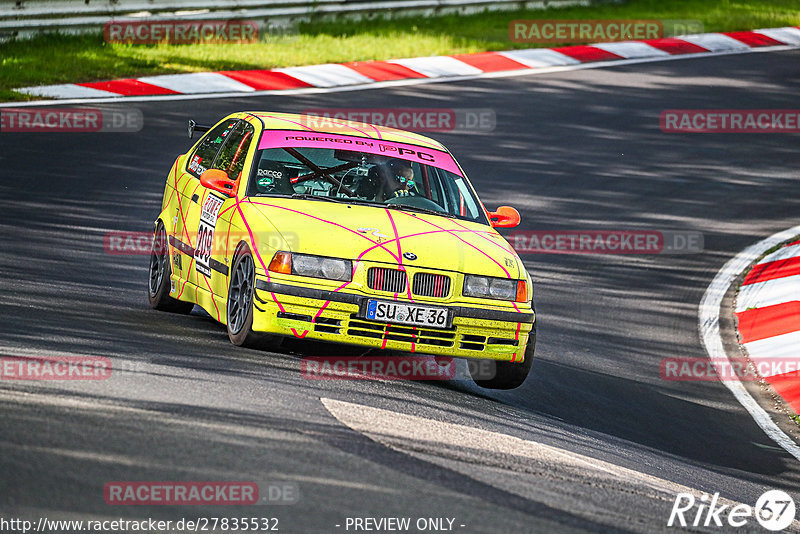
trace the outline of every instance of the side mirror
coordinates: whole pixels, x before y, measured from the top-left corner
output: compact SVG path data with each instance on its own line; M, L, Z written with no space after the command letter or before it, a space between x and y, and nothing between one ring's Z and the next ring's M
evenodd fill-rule
M520 224L521 218L519 213L515 208L508 206L499 206L495 212L489 212L489 215L491 226L497 228L512 228L517 226Z
M200 176L200 183L205 187L223 194L230 197L236 194L238 183L230 180L226 172L218 169L208 169Z

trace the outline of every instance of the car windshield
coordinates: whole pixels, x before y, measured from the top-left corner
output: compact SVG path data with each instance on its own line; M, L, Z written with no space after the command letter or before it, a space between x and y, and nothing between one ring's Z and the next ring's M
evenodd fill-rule
M348 203L369 204L420 212L428 212L443 216L488 224L482 208L466 178L444 169L414 161L376 154L332 148L302 147L261 148L256 155L256 165L249 180L247 196L297 196Z

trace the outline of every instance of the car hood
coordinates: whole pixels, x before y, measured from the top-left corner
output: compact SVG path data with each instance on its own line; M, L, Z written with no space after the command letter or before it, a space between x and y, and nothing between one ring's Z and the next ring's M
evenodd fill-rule
M295 252L391 264L398 264L499 277L524 278L520 260L505 239L489 226L456 219L381 207L340 204L323 201L260 197L251 199L241 205L248 207L244 216L266 219L264 227L274 226L283 237L291 252ZM262 226L248 220L249 227Z

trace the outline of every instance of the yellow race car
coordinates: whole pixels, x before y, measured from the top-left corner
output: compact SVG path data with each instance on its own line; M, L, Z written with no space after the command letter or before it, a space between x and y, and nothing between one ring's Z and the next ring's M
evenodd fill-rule
M189 137L196 131L206 132L188 152L178 157L168 175L160 213L155 225L149 272L149 301L153 308L187 314L196 303L227 328L230 340L237 345L275 348L286 336L422 354L491 360L492 376L472 374L476 383L486 388L507 389L519 386L529 373L535 345L535 318L532 281L511 245L493 228L517 226L520 214L507 205L488 213L450 151L433 139L396 129L311 116L268 112L243 112L231 114L212 127L189 122Z

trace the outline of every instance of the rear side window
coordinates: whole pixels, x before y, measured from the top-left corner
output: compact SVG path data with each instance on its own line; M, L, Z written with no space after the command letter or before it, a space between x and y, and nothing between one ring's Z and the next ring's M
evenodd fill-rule
M241 121L231 132L227 134L225 144L216 156L212 168L225 171L230 179L236 181L239 177L244 165L248 150L252 142L255 130L253 126L245 121Z
M195 152L190 159L186 169L197 178L206 170L212 167L213 163L225 140L239 121L235 119L226 121L211 130L203 139Z

